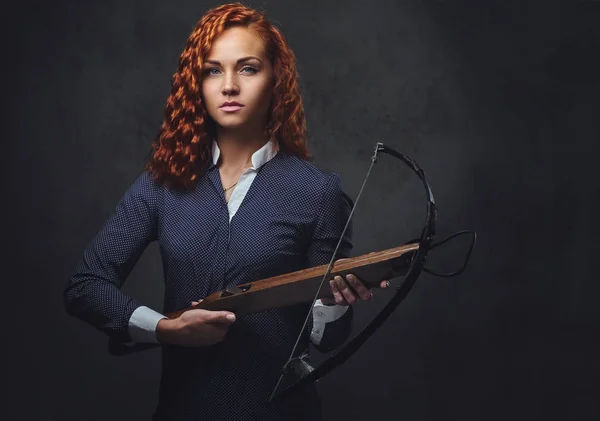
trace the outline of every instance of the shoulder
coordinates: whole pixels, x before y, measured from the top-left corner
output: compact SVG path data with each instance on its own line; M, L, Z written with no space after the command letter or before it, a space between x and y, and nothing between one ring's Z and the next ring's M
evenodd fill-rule
M123 200L143 204L154 208L162 198L165 187L160 183L155 180L151 172L147 171L144 171L140 174L139 174L124 194Z
M306 198L309 196L317 200L321 203L329 201L346 204L352 206L352 201L345 192L341 176L337 173L326 171L316 166L313 162L305 160L289 154L282 153L280 158L282 171L287 184L286 190L300 197Z
M341 178L339 174L326 171L316 166L313 162L299 158L295 156L280 152L281 156L280 159L282 163L282 170L286 172L287 178L291 184L306 188L310 188L322 191L332 187L339 187L341 190Z

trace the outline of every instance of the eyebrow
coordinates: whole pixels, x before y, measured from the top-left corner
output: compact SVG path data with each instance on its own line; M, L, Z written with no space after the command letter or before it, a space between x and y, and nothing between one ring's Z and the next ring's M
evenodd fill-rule
M252 56L249 56L238 59L237 61L238 65L240 63L254 59L257 60L262 63L262 62L259 58ZM221 65L221 63L219 61L215 60L205 60L205 64L206 63L217 65Z

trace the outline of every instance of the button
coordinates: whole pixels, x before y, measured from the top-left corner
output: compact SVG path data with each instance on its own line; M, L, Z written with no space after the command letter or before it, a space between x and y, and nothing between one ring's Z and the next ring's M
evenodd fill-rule
M319 311L317 313L318 316L323 316L323 312Z

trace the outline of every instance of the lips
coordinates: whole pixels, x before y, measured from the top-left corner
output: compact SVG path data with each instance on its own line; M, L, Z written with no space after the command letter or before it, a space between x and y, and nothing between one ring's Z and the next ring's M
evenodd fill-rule
M220 108L228 106L238 106L243 107L243 104L241 104L235 101L228 101L221 104Z
M219 108L224 111L227 112L234 112L239 110L244 107L244 105L234 101L227 101L229 102L224 102Z
M220 105L222 106L220 107L227 107L231 105L236 105L240 107L242 107L245 105L235 101L226 101Z

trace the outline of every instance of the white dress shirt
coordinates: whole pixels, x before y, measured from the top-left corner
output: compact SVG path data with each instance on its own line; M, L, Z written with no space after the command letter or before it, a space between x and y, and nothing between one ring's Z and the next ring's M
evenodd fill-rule
M244 171L240 177L237 184L230 197L228 204L229 220L233 217L239 208L255 177L259 168L275 156L277 152L274 143L269 141L251 156L252 166ZM128 326L129 333L133 342L157 343L156 330L158 322L166 316L145 306L140 306L131 315ZM348 307L339 305L325 306L319 298L313 307L313 326L310 338L314 344L319 345L325 328L326 323L336 320L345 313ZM217 142L213 142L212 149L213 162L216 166L220 156L220 151Z

